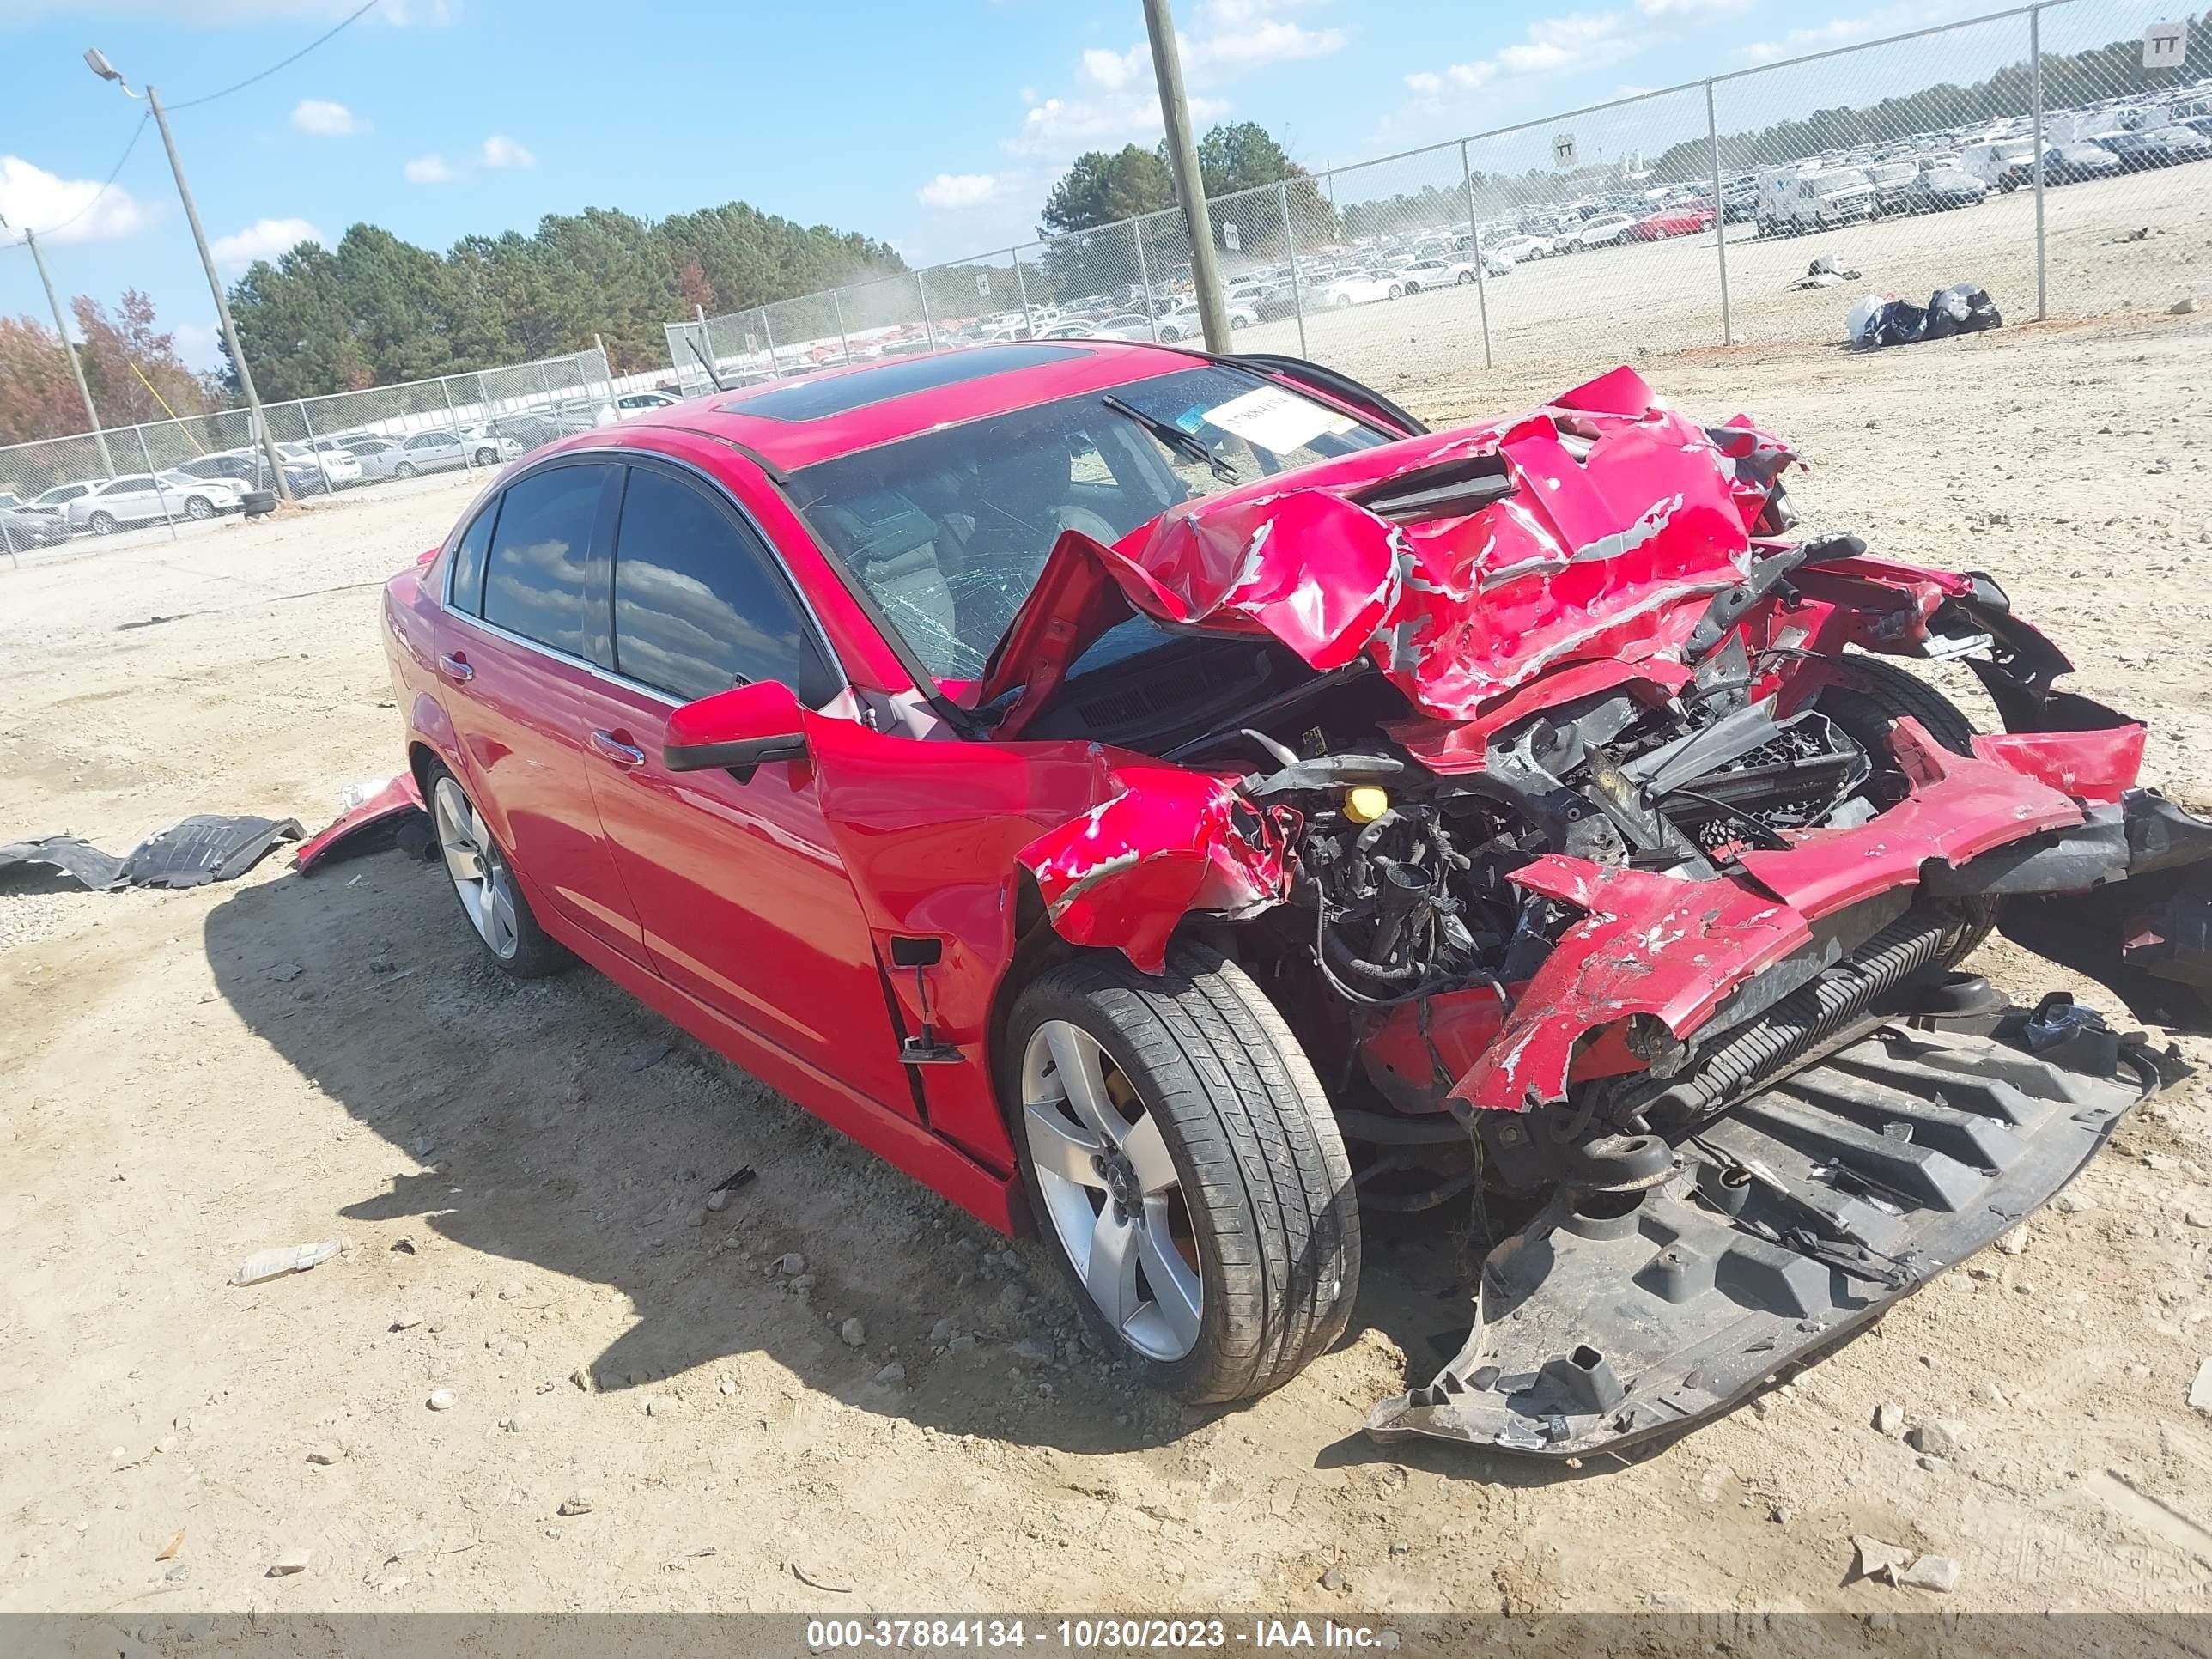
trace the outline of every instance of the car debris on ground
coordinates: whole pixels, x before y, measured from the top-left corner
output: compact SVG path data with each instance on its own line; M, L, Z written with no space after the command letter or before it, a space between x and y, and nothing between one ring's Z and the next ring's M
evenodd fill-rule
M80 837L61 835L0 846L0 879L33 866L58 869L93 891L110 891L126 887L184 889L238 878L250 870L279 842L299 840L304 831L296 819L195 815L151 836L122 858L106 854Z

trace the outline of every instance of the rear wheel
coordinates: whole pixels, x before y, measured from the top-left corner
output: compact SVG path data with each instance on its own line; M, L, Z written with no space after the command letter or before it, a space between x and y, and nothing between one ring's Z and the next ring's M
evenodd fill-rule
M1462 271L1455 279L1457 285L1473 285L1477 278L1472 270Z
M110 514L103 511L93 514L89 520L89 527L94 534L103 536L111 535L118 529L118 521Z
M408 479L416 476L416 469L411 462L401 461L394 466L392 475L395 479Z
M1172 950L1164 975L1144 975L1117 954L1090 954L1048 972L1020 993L1009 1024L1002 1073L1028 1198L1039 1229L1063 1263L1088 1320L1148 1383L1196 1404L1255 1397L1285 1382L1343 1334L1358 1288L1360 1244L1354 1188L1341 1139L1313 1068L1279 1013L1241 969L1212 950L1184 944Z
M562 970L574 960L569 951L544 932L516 878L510 861L457 779L441 765L433 771L430 796L433 823L444 864L463 911L484 946L502 969L517 978L538 978Z

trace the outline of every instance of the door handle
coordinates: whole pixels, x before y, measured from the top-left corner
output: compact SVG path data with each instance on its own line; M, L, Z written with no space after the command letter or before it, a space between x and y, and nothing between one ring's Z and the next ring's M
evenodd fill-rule
M616 734L595 729L590 735L591 745L596 752L614 763L627 768L641 765L646 759L645 752L641 748L624 741Z
M462 653L455 653L441 656L439 662L440 672L456 683L466 683L473 679L474 671Z

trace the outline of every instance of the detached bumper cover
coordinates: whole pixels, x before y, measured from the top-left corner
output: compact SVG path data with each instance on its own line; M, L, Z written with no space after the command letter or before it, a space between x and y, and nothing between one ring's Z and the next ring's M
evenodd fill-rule
M1366 1427L1383 1440L1418 1435L1547 1456L1577 1455L1662 1435L1727 1410L1784 1367L1842 1338L2047 1203L2100 1148L2143 1091L2124 1066L2110 1077L2085 1076L2029 1051L2027 1037L1963 1036L1875 1024L1811 1065L1742 1100L1679 1143L1677 1173L1662 1186L1638 1194L1563 1192L1525 1229L1490 1252L1479 1287L1474 1328L1462 1352L1430 1383L1376 1407Z

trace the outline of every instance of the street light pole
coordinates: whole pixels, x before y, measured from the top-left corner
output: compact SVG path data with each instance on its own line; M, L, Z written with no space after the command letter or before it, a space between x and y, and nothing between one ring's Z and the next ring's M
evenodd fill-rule
M288 506L293 498L270 429L264 414L217 270L176 148L167 118L154 88L149 83L143 94L161 132L186 216L215 301L224 338L247 404L250 422L257 431L277 495ZM98 47L88 48L84 58L95 75L120 85L127 96L137 97Z
M61 307L41 252L33 233L27 227L21 234L29 248L50 305L59 339L84 408L90 429L99 448L106 477L116 477L115 465L79 360L70 339ZM10 228L3 214L0 215L0 229Z
M1209 351L1224 355L1231 348L1230 331L1221 290L1202 179L1194 145L1169 0L1144 0L1171 168L1185 215L1192 254L1194 283L1202 331ZM1145 306L1150 313L1152 296L1147 292Z

